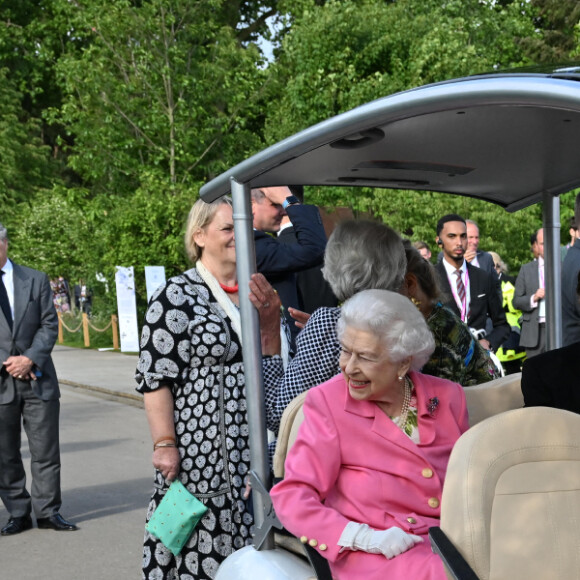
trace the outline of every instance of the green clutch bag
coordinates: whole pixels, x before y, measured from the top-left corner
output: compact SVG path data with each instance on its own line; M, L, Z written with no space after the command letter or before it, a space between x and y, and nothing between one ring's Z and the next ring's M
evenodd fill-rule
M195 527L204 515L208 508L187 490L180 481L174 480L163 498L155 510L146 527L147 531L159 539L175 556L179 554L191 535Z

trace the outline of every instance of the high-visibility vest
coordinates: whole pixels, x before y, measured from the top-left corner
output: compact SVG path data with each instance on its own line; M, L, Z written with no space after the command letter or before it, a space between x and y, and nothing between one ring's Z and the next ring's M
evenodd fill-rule
M519 321L522 315L521 311L514 308L513 303L513 299L515 288L511 282L507 281L503 281L501 284L503 301L503 306L506 313L506 318L509 325L513 328L520 329ZM506 351L501 347L497 350L496 354L500 361L504 362L526 358L526 352L517 352L512 349Z
M512 283L508 281L505 281L501 283L504 310L506 311L506 317L508 324L512 327L520 328L519 320L522 315L521 311L516 309L513 305L513 300L515 289Z

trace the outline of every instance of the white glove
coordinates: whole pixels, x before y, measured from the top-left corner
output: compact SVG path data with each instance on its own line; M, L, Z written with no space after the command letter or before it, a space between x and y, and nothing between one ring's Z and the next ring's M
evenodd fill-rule
M398 555L408 550L418 543L423 542L423 538L419 536L407 533L395 526L389 528L385 530L374 530L367 525L354 522L349 522L343 531L337 545L354 550L360 550L370 553L377 554L381 553L389 559L393 558Z

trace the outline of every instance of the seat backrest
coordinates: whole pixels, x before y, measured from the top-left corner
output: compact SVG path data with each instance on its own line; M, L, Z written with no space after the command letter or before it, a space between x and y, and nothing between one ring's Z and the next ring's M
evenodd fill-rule
M283 479L284 475L284 465L287 454L295 441L298 429L304 418L302 408L307 392L303 392L290 402L283 413L280 424L279 433L276 443L275 453L273 459L273 471L275 479ZM288 534L275 533L274 536L276 546L305 557L305 551L304 544L297 538ZM313 580L317 580L313 575Z
M555 578L579 579L580 572L580 415L559 409L543 407L532 407L505 412L485 420L465 432L456 443L450 458L441 503L441 528L482 580L543 580Z
M521 389L521 373L515 373L483 384L464 388L466 397L469 415L469 424L472 426L487 418L502 412L523 407L524 403L523 396Z
M304 418L302 407L308 391L305 391L293 399L284 411L281 420L275 452L273 459L273 470L275 478L284 478L284 464L286 456L293 444L296 438L298 430Z

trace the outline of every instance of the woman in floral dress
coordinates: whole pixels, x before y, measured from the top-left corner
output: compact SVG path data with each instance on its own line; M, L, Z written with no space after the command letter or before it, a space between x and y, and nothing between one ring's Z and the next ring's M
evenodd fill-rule
M51 289L53 293L53 302L56 310L63 313L70 311L70 305L69 294L67 284L63 277L62 276L50 280Z
M178 479L209 508L180 554L176 557L155 537L146 532L143 557L143 579L198 580L213 579L222 560L235 550L250 543L253 519L243 494L250 467L250 459L237 279L236 272L234 234L231 201L223 198L210 204L198 200L191 210L186 231L186 248L195 267L169 280L151 299L141 337L141 351L136 376L138 391L142 392L154 446L153 464L156 469L153 493L147 515L148 521L173 479ZM270 312L279 308L279 301L273 293L264 310Z

